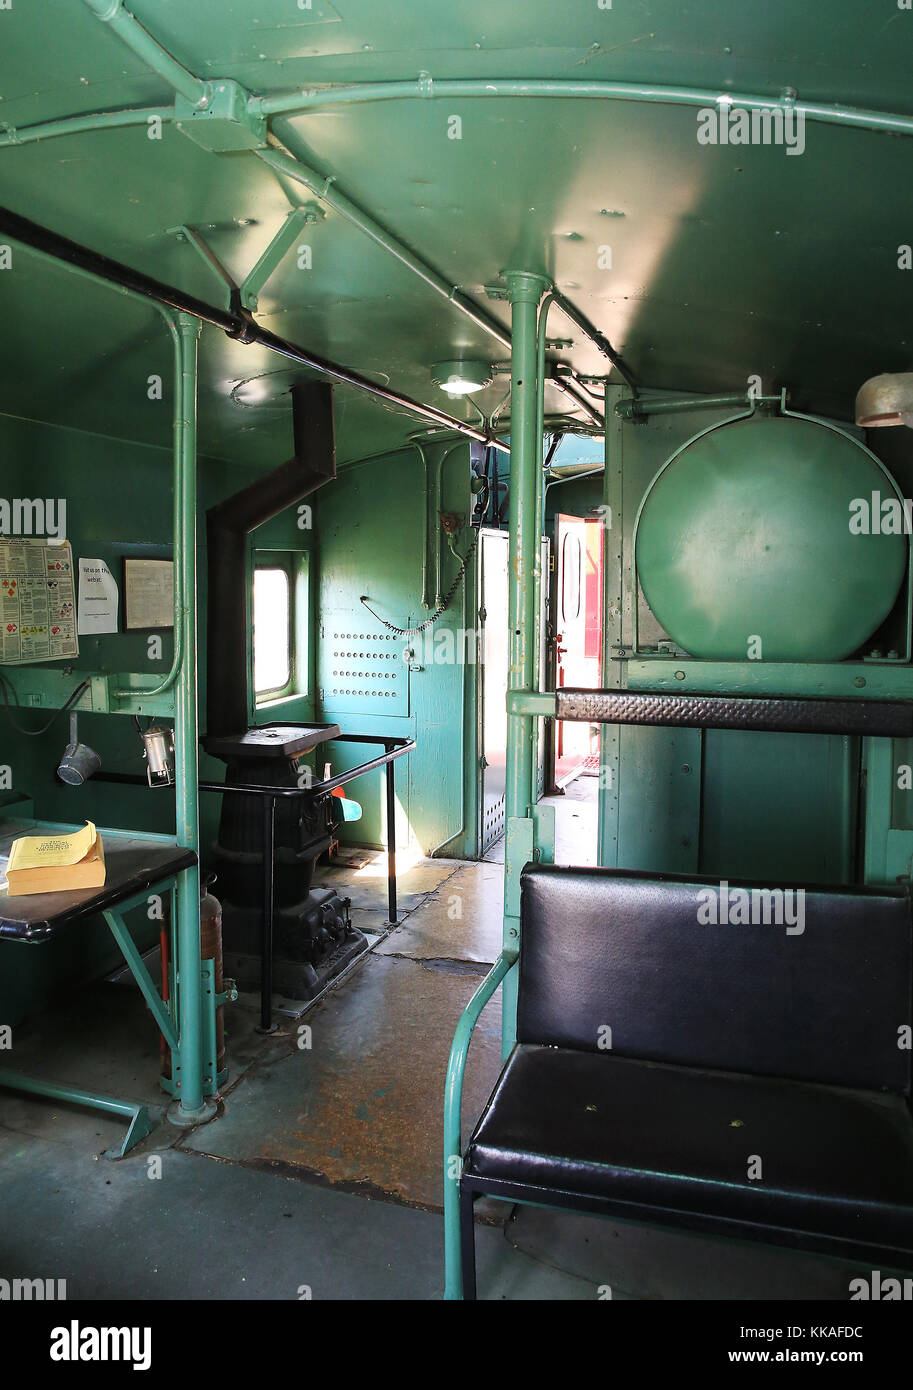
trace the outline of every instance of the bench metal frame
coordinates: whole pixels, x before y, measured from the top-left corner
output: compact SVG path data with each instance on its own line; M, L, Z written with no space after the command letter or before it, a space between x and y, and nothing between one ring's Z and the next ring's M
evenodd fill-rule
M543 1188L497 1179L487 1179L465 1176L459 1181L460 1294L448 1294L470 1302L476 1298L476 1279L474 1202L484 1196L515 1204L563 1210L716 1238L722 1237L793 1250L798 1253L812 1254L903 1275L913 1270L913 1263L897 1264L898 1252L793 1228L762 1225L730 1218L571 1192L561 1189Z

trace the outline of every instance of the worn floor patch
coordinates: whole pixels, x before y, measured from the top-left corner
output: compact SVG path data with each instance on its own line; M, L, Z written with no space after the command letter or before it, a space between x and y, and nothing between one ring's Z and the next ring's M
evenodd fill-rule
M402 955L417 958L449 958L481 963L492 963L500 953L502 938L503 866L491 863L463 864L396 929L377 948L379 954Z
M478 972L426 967L420 962L372 954L352 977L325 998L304 1020L311 1033L299 1036L310 1045L299 1049L294 1028L287 1033L288 1055L270 1065L254 1067L227 1096L224 1116L187 1136L186 1148L235 1160L288 1165L320 1174L333 1184L356 1185L416 1205L439 1208L442 1201L443 1094L447 1059L458 1017L480 981ZM477 1118L500 1071L500 1003L496 998L483 1013L471 1047L464 1094L464 1129Z
M376 854L368 865L356 870L343 866L317 865L314 876L314 887L322 886L333 887L345 897L349 898L353 908L386 912L388 888L386 854ZM409 867L397 866L397 904L400 912L409 912L419 905L428 894L436 890L460 865L460 861L445 859L424 859Z

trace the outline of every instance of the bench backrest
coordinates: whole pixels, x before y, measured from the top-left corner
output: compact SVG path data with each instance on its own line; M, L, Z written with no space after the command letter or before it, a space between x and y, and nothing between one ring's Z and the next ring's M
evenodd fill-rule
M911 1053L901 1030L910 1026L913 989L910 900L907 890L804 889L804 899L781 898L782 921L776 896L748 899L758 920L741 923L746 900L736 890L762 891L762 885L730 884L722 895L719 881L610 870L530 865L523 871L518 1016L518 1040L596 1051L610 1043L613 1054L671 1063L902 1093L910 1091Z

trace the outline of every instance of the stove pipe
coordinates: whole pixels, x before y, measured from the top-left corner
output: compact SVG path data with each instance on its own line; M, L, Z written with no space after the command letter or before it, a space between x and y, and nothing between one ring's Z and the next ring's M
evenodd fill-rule
M307 382L291 387L294 446L294 456L265 476L207 511L208 585L207 620L207 735L228 736L245 733L249 724L247 641L248 604L247 538L252 531L336 476L332 385L324 382Z

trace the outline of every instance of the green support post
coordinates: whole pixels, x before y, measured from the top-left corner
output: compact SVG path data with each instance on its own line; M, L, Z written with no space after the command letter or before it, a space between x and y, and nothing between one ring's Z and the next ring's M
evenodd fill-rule
M537 687L542 664L542 650L546 636L538 617L542 602L541 585L548 585L548 575L541 570L541 542L545 529L545 513L546 491L544 469L544 433L545 419L544 406L548 318L557 293L551 287L538 308L537 333L536 437L537 444L536 493L536 530L540 559L537 587L537 618L534 626L535 646L533 657L535 680ZM539 726L535 723L532 733L535 739L531 785L531 800L534 807L538 801L539 775L538 741Z
M624 387L607 383L605 387L605 417L603 493L603 562L601 682L604 689L626 684L626 663L616 659L623 646L625 630L625 567L622 458L623 420L617 409ZM600 866L617 867L621 728L617 726L601 725L599 734L600 772L598 800L597 861Z
M198 782L198 728L196 614L197 354L201 323L195 316L153 304L168 326L174 349L174 400L173 427L175 505L174 510L175 649L171 672L152 689L112 689L111 696L147 699L175 688L175 746L176 834L179 845L199 851ZM191 1126L212 1118L217 1110L216 1102L204 1097L204 1059L207 1022L203 994L211 990L208 971L204 973L200 947L200 878L198 865L179 874L176 891L175 963L177 1038L171 1053L181 1076L180 1097L169 1109L168 1117L176 1126ZM98 1108L134 1116L121 1155L148 1131L145 1108L97 1097ZM161 1016L143 982L144 969L135 976L171 1045L166 1016ZM98 12L110 6L112 14L121 7L120 0L86 0ZM103 283L90 271L71 265L70 271L95 283ZM126 296L148 304L142 295L120 288ZM96 708L97 681L93 676L92 707ZM231 995L205 1002L214 1007ZM110 915L107 923L118 938Z
M509 534L509 694L536 690L536 648L538 579L541 568L538 503L538 476L541 469L541 438L537 437L538 364L537 359L538 309L550 283L540 275L524 272L508 273L508 296L512 310L511 409ZM519 870L531 855L517 822L530 816L532 779L538 727L534 716L513 711L508 703L506 762L505 820L507 825L503 939L504 951L518 950L520 926ZM517 972L511 969L503 984L502 1056L507 1057L516 1038Z
M464 758L463 778L464 786L463 842L461 857L481 857L481 832L480 799L481 788L480 767L481 741L480 732L480 695L481 669L477 663L465 667L464 748L469 752ZM479 582L480 568L478 550L472 564L467 568L463 588L463 628L479 631L481 599ZM484 658L479 652L479 662Z
M460 1019L449 1058L445 1091L444 1124L444 1211L446 1263L446 1300L462 1299L459 1216L459 1188L462 1147L460 1125L464 1069L473 1029L482 1011L500 985L502 989L502 1056L506 1059L516 1040L517 966L520 936L520 875L525 864L538 855L545 863L554 861L554 814L551 808L535 808L531 803L539 715L554 709L554 698L537 693L536 636L538 621L538 582L541 568L539 490L542 439L538 419L537 329L539 305L550 283L542 276L525 272L508 273L508 295L512 308L512 398L509 530L509 669L507 702L505 887L502 954L469 1002Z
M201 324L196 318L181 312L178 317L181 352L179 391L182 433L181 505L182 511L181 604L183 612L183 659L176 687L175 745L176 831L179 845L199 851L198 785L198 731L196 609L196 458L197 350ZM181 1077L180 1097L169 1109L169 1120L180 1126L195 1125L215 1114L215 1102L203 1098L204 1021L200 931L200 877L198 865L181 873L176 889L177 932L176 978Z

